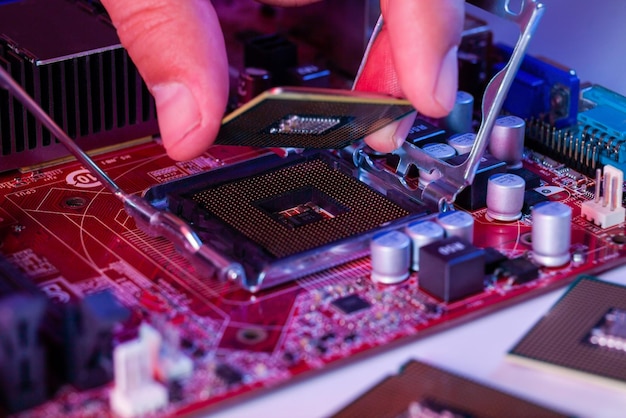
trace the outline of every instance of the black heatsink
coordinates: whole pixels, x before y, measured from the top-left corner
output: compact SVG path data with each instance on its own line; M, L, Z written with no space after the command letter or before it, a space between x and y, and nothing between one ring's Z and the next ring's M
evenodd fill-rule
M98 2L59 0L23 0L0 5L0 63L53 118L61 127L85 149L97 148L156 134L157 128L154 102L134 65L121 45L114 28ZM6 91L0 90L0 171L36 164L67 155L67 151Z

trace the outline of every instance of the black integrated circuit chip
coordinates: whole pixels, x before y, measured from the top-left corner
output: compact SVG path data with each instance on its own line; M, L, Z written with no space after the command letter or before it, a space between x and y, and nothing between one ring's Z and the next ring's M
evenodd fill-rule
M232 385L240 383L243 379L243 375L239 371L235 369L231 366L226 364L219 364L215 370L215 374L227 384Z
M372 305L364 299L359 296L355 294L352 294L347 296L337 299L332 302L332 305L339 309L342 312L346 314L351 314L361 310L363 310L368 308Z

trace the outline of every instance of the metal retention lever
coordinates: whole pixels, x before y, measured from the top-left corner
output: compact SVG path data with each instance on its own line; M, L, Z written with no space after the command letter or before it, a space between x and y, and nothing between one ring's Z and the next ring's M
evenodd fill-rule
M472 183L481 158L488 144L490 134L523 58L528 45L536 29L545 9L543 5L535 0L522 0L512 9L513 0L467 0L467 2L497 16L513 22L519 26L520 34L510 59L506 66L492 78L485 90L482 103L482 121L478 131L474 145L467 159L461 165L453 166L428 154L419 148L406 143L393 153L400 157L399 167L407 167L411 164L430 173L434 170L441 172L441 177L425 186L421 194L421 201L442 211L449 210L459 192ZM377 171L364 151L360 149L360 155L355 157L355 162L368 171ZM370 48L383 25L382 18L379 18L365 53L358 76L367 59Z
M152 236L159 236L168 240L187 258L200 274L214 275L223 280L245 280L245 272L240 264L229 260L203 243L189 225L184 221L171 213L157 209L139 196L126 193L57 125L54 121L12 78L4 68L0 65L0 87L5 89L22 103L68 150L83 165L115 196L123 203L126 211L143 231Z

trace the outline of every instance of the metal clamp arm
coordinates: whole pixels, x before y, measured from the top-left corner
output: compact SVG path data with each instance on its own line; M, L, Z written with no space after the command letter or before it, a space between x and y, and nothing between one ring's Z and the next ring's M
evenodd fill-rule
M467 0L467 2L495 15L513 22L519 26L520 34L510 59L506 66L492 78L485 91L482 102L482 121L473 148L464 162L455 166L431 156L419 148L410 143L406 143L393 153L400 157L400 162L397 171L399 175L404 175L410 165L415 165L418 169L430 172L437 169L442 177L429 183L422 191L421 200L430 206L435 206L439 211L444 211L451 207L458 193L472 183L482 156L487 147L490 135L493 127L531 39L545 10L543 5L535 0L523 0L517 12L510 9L511 0ZM379 18L365 53L357 78L357 80L368 57L370 48L383 25L382 18ZM372 169L366 165L365 169Z

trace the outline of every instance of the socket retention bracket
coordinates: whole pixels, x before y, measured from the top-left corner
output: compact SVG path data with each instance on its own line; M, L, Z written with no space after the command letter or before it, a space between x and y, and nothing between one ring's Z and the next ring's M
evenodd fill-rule
M403 178L411 164L430 173L437 169L442 176L425 186L421 192L420 200L428 206L442 212L450 210L457 195L473 181L478 165L487 146L492 129L521 63L528 45L545 10L544 5L535 0L467 0L468 3L518 25L521 31L510 59L506 66L491 79L484 92L481 111L482 121L478 131L474 145L466 160L459 165L453 165L431 156L415 145L405 142L394 154L400 157L396 178L404 187L408 187ZM368 171L378 171L367 154L366 146L355 151L354 158L355 163ZM383 25L382 18L379 18L365 53L361 69L366 61L370 48Z

